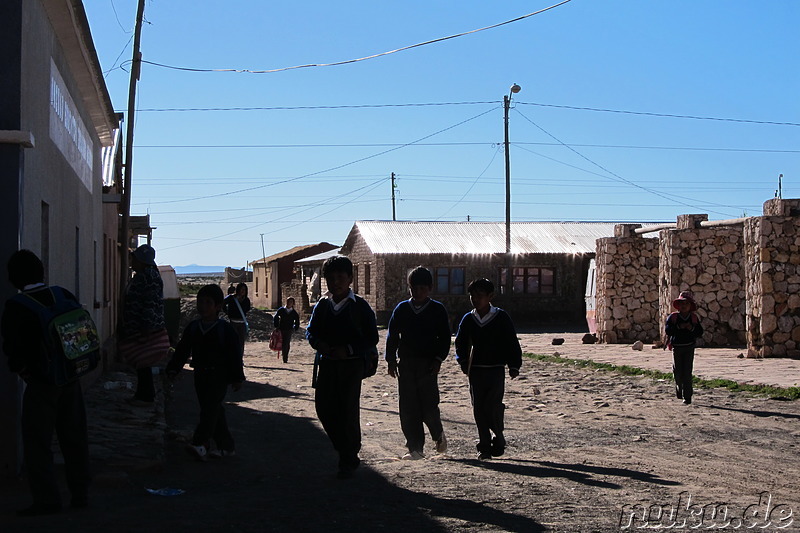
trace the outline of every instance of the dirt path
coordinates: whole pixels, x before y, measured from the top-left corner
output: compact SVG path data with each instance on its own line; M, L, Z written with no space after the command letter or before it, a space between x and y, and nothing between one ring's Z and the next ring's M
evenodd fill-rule
M706 511L704 526L720 526L727 519L709 516L713 506L720 512L726 504L730 520L749 510L747 524L730 523L729 529L746 529L749 524L789 525L781 531L800 531L800 481L798 461L800 402L781 402L720 390L703 391L688 408L674 398L671 383L526 360L519 380L507 381L506 412L508 447L505 457L485 462L476 461L475 432L465 378L451 358L444 365L440 381L444 426L451 447L446 455L435 456L429 443L423 461L399 461L404 450L397 412L396 384L381 365L378 375L364 382L362 397L363 467L351 480L335 480L336 458L316 419L310 382L312 354L305 341L294 342L288 365L279 361L263 342L246 345L247 385L238 393L230 394L227 414L239 449L236 457L198 464L181 449L197 418L190 372L177 384L167 414L171 430L164 470L133 473L133 487L109 489L93 499L93 508L60 516L62 531L183 531L212 532L307 531L312 532L507 531L618 532L623 506L683 506L677 521L687 519L686 529L700 520L699 512ZM143 488L177 487L187 491L178 497L148 495ZM631 526L643 526L639 512ZM772 498L760 502L762 491ZM658 525L653 512L649 526ZM40 521L42 532L50 522Z

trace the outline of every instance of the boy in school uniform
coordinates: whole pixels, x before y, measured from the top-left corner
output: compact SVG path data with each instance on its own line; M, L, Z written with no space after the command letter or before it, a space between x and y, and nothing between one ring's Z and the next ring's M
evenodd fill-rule
M406 439L407 452L401 459L416 460L424 458L423 451L425 437L423 424L427 426L435 445L436 453L446 453L447 443L442 424L439 408L438 374L442 363L449 353L451 336L448 315L444 305L428 297L433 287L433 278L429 269L419 266L409 272L407 280L411 298L399 303L393 311L388 326L385 358L388 364L388 374L398 379L399 409L401 428Z
M467 289L474 309L462 317L455 341L456 359L464 373L468 376L473 412L478 431L479 441L477 445L478 459L485 460L503 455L505 450L506 442L504 435L504 405L505 367L507 366L510 379L518 377L522 361L522 351L510 316L503 310L490 304L495 291L492 282L485 278L471 282Z
M322 273L330 292L315 305L306 330L306 336L310 344L317 351L315 393L315 406L318 417L339 456L339 478L350 478L360 463L359 453L361 446L360 413L361 380L365 377L365 363L370 354L375 351L379 339L375 315L372 309L364 299L354 294L350 287L353 280L353 265L347 257L333 256L324 261Z
M219 318L222 308L224 295L219 285L211 284L202 287L197 294L197 310L200 317L187 325L176 347L175 353L166 368L168 379L174 380L191 355L195 389L200 407L200 419L187 450L199 460L235 455L235 444L227 424L223 404L229 384L237 392L245 380L242 353L239 347L239 335L228 322ZM211 438L216 443L216 450L210 450Z
M673 352L673 373L675 381L676 397L682 399L684 405L690 405L692 401L693 389L692 382L693 364L696 339L702 336L703 328L696 313L697 305L690 291L683 291L671 304L676 311L667 316L665 327L665 332L668 338L668 344Z
M292 297L286 298L286 305L278 309L273 320L274 327L281 330L282 345L281 350L283 362L287 364L291 340L292 333L298 331L300 324L300 320L299 315L294 307L296 300Z
M16 512L20 516L33 516L53 514L61 511L62 503L55 470L52 447L52 438L55 430L64 460L66 479L71 496L70 507L80 508L88 506L88 488L90 483L89 452L86 413L80 379L60 386L49 381L44 370L46 360L54 356L48 350L44 341L41 322L34 312L18 301L18 297L13 297L6 302L2 318L3 350L8 357L8 368L26 382L22 404L21 433L26 473L33 502L31 506ZM32 251L23 249L12 253L7 265L8 279L20 293L49 308L56 304L56 296L46 283L43 263ZM64 298L78 301L67 289L59 288Z

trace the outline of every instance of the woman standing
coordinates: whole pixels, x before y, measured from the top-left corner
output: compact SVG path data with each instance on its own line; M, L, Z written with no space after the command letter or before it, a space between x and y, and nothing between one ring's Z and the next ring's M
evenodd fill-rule
M131 264L134 274L125 290L119 346L120 355L137 369L137 389L130 403L137 405L149 405L154 401L155 393L152 371L152 361L157 361L165 357L169 348L169 341L165 326L163 296L163 283L155 261L155 251L151 246L144 244L135 249L131 254Z
M240 353L244 355L244 347L249 331L249 326L247 321L246 314L251 310L251 303L248 297L248 286L244 283L239 283L236 287L234 294L227 296L224 302L224 310L228 317L232 326L239 336L239 343Z

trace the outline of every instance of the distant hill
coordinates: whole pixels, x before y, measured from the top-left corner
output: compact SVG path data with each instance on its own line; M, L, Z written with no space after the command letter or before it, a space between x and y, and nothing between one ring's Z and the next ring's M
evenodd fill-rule
M207 266L203 265L189 264L191 265L179 266L175 266L173 267L177 275L178 274L196 274L217 273L222 274L225 270L225 266Z

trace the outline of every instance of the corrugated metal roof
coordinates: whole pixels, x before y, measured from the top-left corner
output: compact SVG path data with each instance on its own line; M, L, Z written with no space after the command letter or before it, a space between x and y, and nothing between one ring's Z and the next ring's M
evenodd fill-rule
M505 253L505 240L506 228L504 222L407 222L385 221L356 221L342 249L348 252L359 232L372 252L378 254L418 253L423 254L484 254ZM615 223L609 222L514 222L511 226L511 252L516 254L539 253L594 253L596 249L595 239L613 236Z
M295 261L295 263L310 263L323 262L328 258L339 254L341 249L342 248L337 248L332 250L318 254L305 258Z
M274 262L278 260L312 248L321 245L335 246L326 242L303 245L296 246L288 250L283 251L261 259L255 260L248 263L249 265Z

